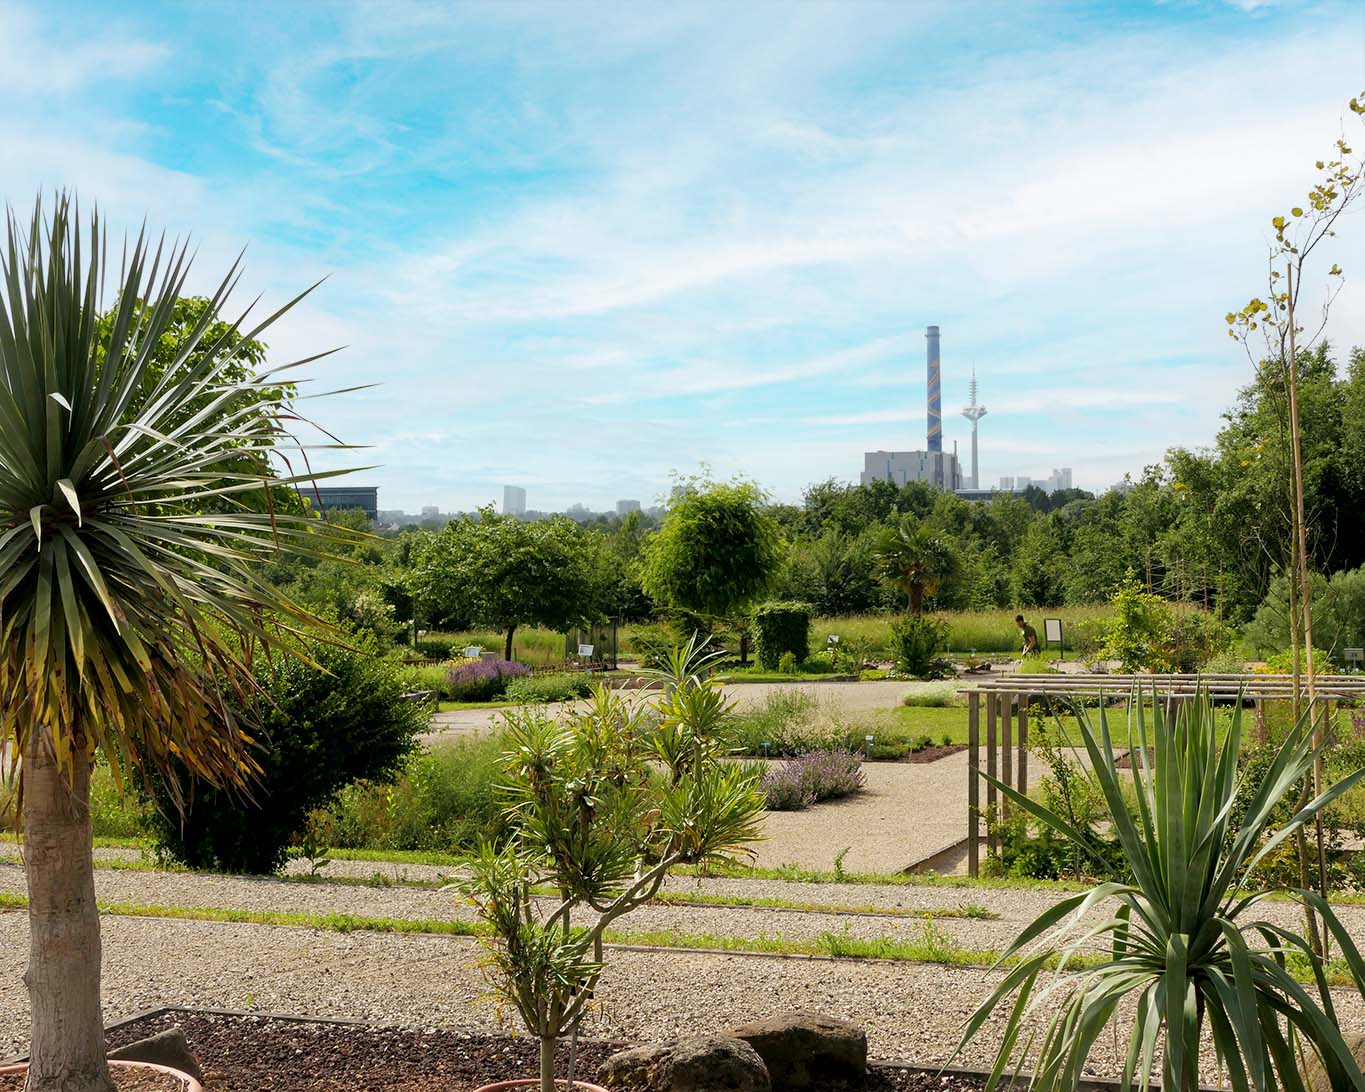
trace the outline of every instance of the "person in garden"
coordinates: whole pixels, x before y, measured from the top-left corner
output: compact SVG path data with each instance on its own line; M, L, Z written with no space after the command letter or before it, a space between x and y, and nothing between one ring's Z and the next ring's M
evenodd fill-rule
M1039 654L1039 644L1036 629L1028 623L1023 615L1019 613L1015 620L1020 630L1022 641L1022 647L1021 654L1026 657Z

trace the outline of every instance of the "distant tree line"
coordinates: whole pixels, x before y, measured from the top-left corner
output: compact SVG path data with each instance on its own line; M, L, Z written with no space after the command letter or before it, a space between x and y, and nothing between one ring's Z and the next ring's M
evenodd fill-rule
M732 617L762 597L804 601L821 615L899 611L1050 607L1108 601L1131 570L1148 593L1201 606L1239 627L1254 617L1287 564L1289 501L1284 445L1277 441L1285 416L1283 384L1261 376L1240 392L1212 446L1201 450L1176 448L1121 489L1097 497L1078 488L1049 494L1035 488L971 502L923 483L854 485L829 480L809 486L799 504L773 504L755 484L680 477L658 527L637 512L583 526L561 516L526 523L485 510L437 529L403 529L360 541L344 559L283 561L272 575L309 606L390 639L413 625L432 629L497 628L511 641L517 625L560 627L612 617L635 622L688 612L699 617ZM1355 349L1341 366L1325 343L1301 359L1301 397L1312 563L1324 577L1365 566L1365 350ZM363 527L357 513L329 516Z

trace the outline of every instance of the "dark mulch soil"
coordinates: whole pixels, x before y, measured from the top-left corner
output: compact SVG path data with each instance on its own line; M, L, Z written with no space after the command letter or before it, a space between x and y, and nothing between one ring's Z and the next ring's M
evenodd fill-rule
M111 1031L108 1044L113 1048L176 1026L183 1030L204 1071L209 1092L468 1092L484 1083L534 1075L538 1074L538 1044L523 1036L469 1034L447 1029L417 1029L342 1024L176 1011L159 1015ZM866 1085L867 1092L979 1092L982 1083L968 1078L917 1073L900 1069L876 1067ZM597 1067L622 1045L580 1041L577 1077L594 1081ZM567 1049L564 1045L556 1068L562 1076L567 1066Z
M953 744L951 745L933 745L918 751L912 751L905 760L914 763L929 763L966 750L966 744Z

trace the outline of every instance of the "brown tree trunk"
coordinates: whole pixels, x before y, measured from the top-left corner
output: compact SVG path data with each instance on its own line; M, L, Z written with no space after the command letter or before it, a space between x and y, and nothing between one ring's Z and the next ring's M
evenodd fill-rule
M515 623L508 626L505 642L505 653L504 660L511 662L513 655L513 640L515 631L517 627Z
M26 1092L114 1092L106 1060L100 989L101 951L100 928L95 897L89 805L90 760L82 753L75 756L69 782L58 769L45 731L30 739L23 754L22 775L26 874L29 899L30 957L24 980L29 992L32 1016L31 1059Z

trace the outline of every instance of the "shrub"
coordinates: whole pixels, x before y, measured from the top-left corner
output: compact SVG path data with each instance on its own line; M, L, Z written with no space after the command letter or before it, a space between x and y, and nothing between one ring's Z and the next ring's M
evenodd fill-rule
M908 614L892 623L892 639L897 668L917 678L940 678L951 670L950 665L939 654L944 646L947 630L945 623L933 617L920 614Z
M591 676L586 673L574 672L536 675L514 678L507 684L504 696L506 700L522 704L568 701L588 696L592 688Z
M798 670L798 662L794 653L790 651L786 651L781 656L777 664L777 668L781 673L792 675L796 674Z
M449 667L446 673L446 695L450 700L475 702L492 701L503 695L510 680L517 677L530 676L531 670L528 666L512 661L488 658L481 658L477 660L462 660Z
M639 658L642 667L650 669L660 669L666 665L669 655L678 643L678 638L672 626L664 623L632 627L627 643L629 650Z
M907 707L948 708L961 705L961 701L952 685L941 685L929 690L916 691L906 694L901 703Z
M501 734L460 740L411 755L394 783L358 782L344 788L322 814L326 833L336 847L387 850L426 850L450 852L473 850L483 842L500 843L507 834L506 822L495 795L501 775L501 757L505 747Z
M752 611L752 624L759 663L768 670L777 670L784 654L790 654L796 664L808 659L811 609L808 604L797 602L770 601L759 605Z
M412 646L415 654L430 659L445 661L450 659L458 649L461 653L466 646L458 637L427 635L419 638Z
M800 810L820 801L850 795L864 786L860 755L839 748L807 752L768 770L760 783L768 810Z
M343 787L359 779L392 780L414 746L415 736L427 726L427 711L403 698L404 673L375 656L373 647L348 648L311 641L304 648L313 665L288 655L257 663L256 682L262 688L260 746L255 756L262 772L248 788L249 800L197 780L182 766L179 772L187 803L183 819L170 808L165 785L155 781L147 786L161 805L150 814L154 837L160 852L191 867L241 873L271 874L283 867L292 838L302 830L310 811L329 804Z

